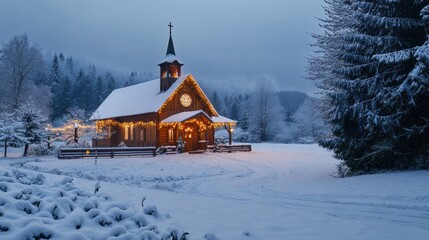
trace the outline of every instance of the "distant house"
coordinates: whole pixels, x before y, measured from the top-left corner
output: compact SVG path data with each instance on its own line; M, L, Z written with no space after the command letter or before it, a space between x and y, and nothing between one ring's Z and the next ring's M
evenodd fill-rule
M107 138L97 142L99 147L116 147L122 140L128 147L147 146L158 146L176 145L179 136L186 142L185 151L191 151L199 149L205 149L207 145L214 144L214 134L216 128L225 126L230 129L234 125L235 121L219 115L195 79L191 74L181 74L181 69L183 62L176 57L170 28L170 36L166 56L158 65L160 69L160 78L139 84L114 90L104 101L89 119L96 121L97 130L106 129L110 134Z

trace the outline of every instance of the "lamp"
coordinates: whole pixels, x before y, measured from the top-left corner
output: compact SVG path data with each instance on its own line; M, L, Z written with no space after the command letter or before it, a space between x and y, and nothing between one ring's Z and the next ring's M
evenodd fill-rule
M78 143L78 124L76 121L74 124L74 142L77 143Z

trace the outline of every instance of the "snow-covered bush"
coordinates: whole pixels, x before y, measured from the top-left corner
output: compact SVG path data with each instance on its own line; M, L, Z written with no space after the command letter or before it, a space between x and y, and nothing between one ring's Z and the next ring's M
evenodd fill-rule
M234 130L232 137L234 142L249 142L250 138L249 133L246 131L244 131L240 128L238 128Z
M114 202L108 197L101 194L94 195L83 191L74 186L70 177L64 179L51 185L45 185L44 175L23 171L0 171L0 239L92 239L96 240L113 239L150 239L154 240L183 239L188 234L164 224L162 229L155 224L165 217L157 210L156 206L149 206L137 212L132 209L128 209L126 205Z
M54 154L54 151L48 149L47 145L43 144L31 144L29 147L28 151L28 155L33 156L45 156Z
M337 167L336 171L337 170L333 175L335 177L343 178L349 175L350 174L350 170L348 166L344 163L346 162L342 162L338 164L337 163L336 169Z
M274 142L279 143L288 143L292 142L292 138L288 135L284 133L280 133L276 135L274 139Z

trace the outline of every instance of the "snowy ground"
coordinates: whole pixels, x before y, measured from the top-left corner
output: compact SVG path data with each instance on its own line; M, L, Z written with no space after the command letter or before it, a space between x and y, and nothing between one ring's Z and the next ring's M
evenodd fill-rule
M159 210L172 217L165 222L190 233L189 239L203 239L208 234L217 239L426 239L429 234L429 194L428 189L429 171L388 173L339 179L331 176L335 169L336 160L332 158L331 153L314 145L254 144L252 153L209 153L201 155L165 155L152 158L133 158L99 159L95 166L94 159L60 160L53 158L26 158L0 160L0 168L7 169L24 168L28 170L46 173L46 178L53 181L65 175L74 178L75 185L87 191L93 191L95 181L101 181L102 192L112 196L114 200L123 202L132 208L140 209L142 196L146 196L148 204L157 205Z

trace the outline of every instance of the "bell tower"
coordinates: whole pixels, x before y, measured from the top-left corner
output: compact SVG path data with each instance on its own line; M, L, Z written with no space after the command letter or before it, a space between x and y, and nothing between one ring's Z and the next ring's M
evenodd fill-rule
M158 65L160 68L160 92L164 92L168 90L173 83L181 76L181 66L183 66L183 64L176 56L173 42L172 37L172 27L171 21L169 25L170 31L170 35L166 54L165 58Z

